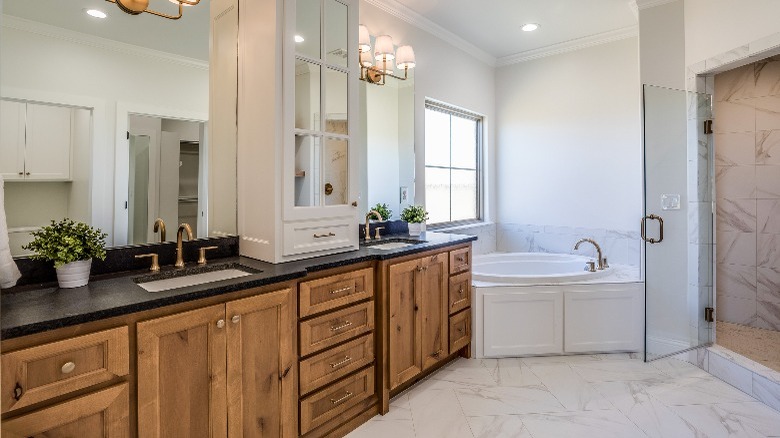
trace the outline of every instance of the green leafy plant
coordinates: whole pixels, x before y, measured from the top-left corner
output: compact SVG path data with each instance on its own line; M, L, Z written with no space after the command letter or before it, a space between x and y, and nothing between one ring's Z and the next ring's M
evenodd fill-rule
M382 216L382 220L387 220L391 217L392 213L392 212L387 205L388 204L382 203L378 203L371 209L376 211Z
M414 205L404 208L401 214L401 219L409 223L421 223L425 222L428 218L428 212L421 206Z
M66 218L58 222L52 220L50 225L42 227L39 231L32 232L34 240L21 248L36 252L31 258L36 260L53 261L56 269L71 262L93 258L106 260L105 241L107 234L82 222L76 222L68 218Z

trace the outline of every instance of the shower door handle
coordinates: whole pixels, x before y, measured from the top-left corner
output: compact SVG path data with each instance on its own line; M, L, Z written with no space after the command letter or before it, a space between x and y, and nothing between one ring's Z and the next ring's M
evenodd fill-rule
M663 219L659 216L654 214L650 214L642 218L641 223L641 236L643 240L651 244L662 243L664 236L664 226ZM657 220L659 223L659 237L657 240L654 238L648 238L646 235L646 223L648 219L653 220Z

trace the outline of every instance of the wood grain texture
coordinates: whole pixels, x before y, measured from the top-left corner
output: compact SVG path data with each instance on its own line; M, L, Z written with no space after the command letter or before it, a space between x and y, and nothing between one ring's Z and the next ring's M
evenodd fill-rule
M55 397L104 382L129 374L128 328L125 326L59 341L40 345L8 353L2 354L2 409L3 413L44 401ZM71 362L76 366L70 373L63 372L62 365ZM16 387L21 394L18 400L14 393Z
M325 351L300 362L300 394L303 395L324 386L374 362L374 335L370 333L357 339Z
M418 280L418 269L421 265L420 259L416 259L389 265L389 289L388 293L389 303L388 352L390 389L396 388L422 371L422 351L421 334L422 314L419 308L421 304L418 294L420 288Z
M360 403L375 394L374 375L372 367L363 370L301 400L300 405L300 431L303 435L336 417L342 412Z
M371 267L313 280L301 282L299 286L299 317L305 317L374 297L374 269Z
M300 335L300 356L306 356L318 352L337 344L373 330L375 320L374 305L373 300L354 305L342 310L333 312L304 321L299 323Z
M471 272L464 272L450 277L449 284L449 301L448 306L450 316L451 315L456 313L471 306Z
M2 435L7 438L19 438L37 436L51 438L81 437L112 438L125 438L130 437L128 411L128 383L118 385L67 401L62 403L11 419L2 422Z
M430 368L448 355L448 337L449 279L448 258L445 253L424 258L421 261L423 269L420 276L420 307L422 315L421 332L421 339L423 354L422 362L423 370Z
M469 345L471 340L471 314L470 309L467 309L449 318L449 352L453 353Z
M472 256L471 245L470 243L467 247L456 249L449 252L450 274L456 274L462 272L471 271Z

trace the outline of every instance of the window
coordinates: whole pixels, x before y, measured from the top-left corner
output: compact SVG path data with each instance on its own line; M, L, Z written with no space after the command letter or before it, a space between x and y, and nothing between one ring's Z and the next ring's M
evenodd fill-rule
M481 183L481 166L480 162L482 131L482 117L477 115L436 102L426 101L425 112L425 191L426 208L429 213L429 224L438 225L481 220Z

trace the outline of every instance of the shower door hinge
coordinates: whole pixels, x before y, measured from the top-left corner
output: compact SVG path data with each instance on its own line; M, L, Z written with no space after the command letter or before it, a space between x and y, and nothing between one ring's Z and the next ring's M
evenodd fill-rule
M706 322L714 322L714 308L712 307L705 307L704 312L704 318Z
M713 120L705 120L703 123L703 130L704 134L712 134L713 132L712 127L713 129Z

